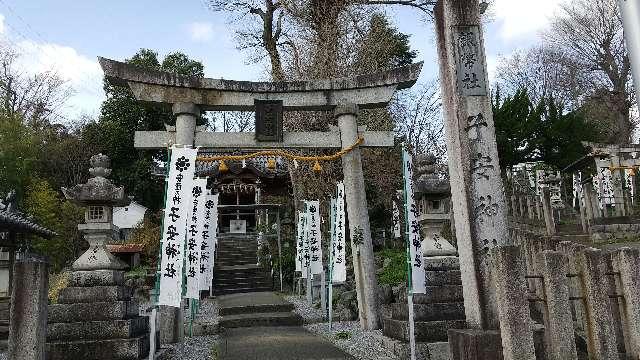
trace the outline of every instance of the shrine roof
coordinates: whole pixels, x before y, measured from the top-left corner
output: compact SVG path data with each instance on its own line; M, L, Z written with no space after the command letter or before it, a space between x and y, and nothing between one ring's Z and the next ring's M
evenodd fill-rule
M12 232L32 234L38 235L46 238L50 238L57 235L56 233L38 224L33 220L20 212L0 210L0 232L6 232L4 231Z
M415 84L421 72L423 62L376 73L342 78L280 82L256 82L184 76L168 72L145 68L100 57L99 61L108 81L121 85L128 85L140 101L171 104L180 102L198 104L205 110L229 110L252 111L254 99L269 100L283 100L284 109L308 110L329 109L341 104L357 104L364 108L372 108L386 106L396 90L408 88Z

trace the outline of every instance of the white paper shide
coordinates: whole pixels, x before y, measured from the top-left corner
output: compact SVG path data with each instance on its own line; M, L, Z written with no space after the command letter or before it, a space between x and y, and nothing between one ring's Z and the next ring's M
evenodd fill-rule
M159 304L176 307L180 307L182 294L184 252L188 215L191 204L191 196L197 151L196 149L173 147L171 153L171 158L168 179L162 236L161 269Z

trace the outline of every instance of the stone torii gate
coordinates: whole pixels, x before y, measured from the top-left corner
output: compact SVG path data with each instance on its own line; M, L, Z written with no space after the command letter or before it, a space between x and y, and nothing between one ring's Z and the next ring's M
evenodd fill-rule
M379 73L348 78L287 82L252 82L190 77L142 68L100 57L100 62L108 81L128 86L139 101L154 103L171 106L176 119L175 131L135 132L135 147L141 149L152 149L165 148L173 144L218 149L328 148L346 149L363 137L364 141L360 146L369 147L389 147L394 145L394 132L367 131L357 127L358 110L385 107L397 90L412 87L417 80L423 64L419 63ZM357 229L362 231L364 242L354 254L353 258L355 274L360 320L363 329L379 329L379 320L377 316L375 266L359 146L342 158L348 217L351 234ZM202 111L256 111L256 133L236 133L202 132L196 128L196 120ZM320 132L281 132L281 125L282 111L319 111L333 111L338 123L338 131Z

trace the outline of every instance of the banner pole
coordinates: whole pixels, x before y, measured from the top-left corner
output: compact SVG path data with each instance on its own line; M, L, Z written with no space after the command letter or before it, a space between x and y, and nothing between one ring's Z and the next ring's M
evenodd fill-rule
M412 179L407 179L408 173L406 166L408 153L406 150L405 144L403 144L403 177L405 178L404 185L404 194L406 241L407 274L408 284L407 291L407 295L409 318L409 332L410 344L411 360L416 360L415 330L414 311L413 301L412 272L410 242L411 234L409 221L406 221L409 218L408 213L408 197L407 180L412 182Z

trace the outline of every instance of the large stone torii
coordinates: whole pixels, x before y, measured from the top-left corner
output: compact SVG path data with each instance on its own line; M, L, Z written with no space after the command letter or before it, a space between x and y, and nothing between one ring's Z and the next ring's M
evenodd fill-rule
M424 63L418 63L384 72L347 78L286 82L251 82L181 76L176 74L143 68L103 58L98 58L108 81L129 87L139 101L171 106L176 119L175 131L135 132L135 147L141 149L152 149L165 148L173 144L221 149L314 148L347 148L356 142L360 136L364 137L363 147L389 147L394 145L394 132L367 131L357 127L357 116L360 108L379 108L387 106L396 91L414 86ZM338 121L338 129L327 132L285 132L274 142L259 141L253 133L236 133L202 132L196 128L196 120L202 111L256 111L256 104L262 101L279 103L281 111L333 111ZM353 252L355 275L360 321L364 329L379 329L379 320L377 314L376 291L377 284L360 149L357 147L342 158L348 217L351 235L356 228L362 231L364 241L359 247L359 252Z

